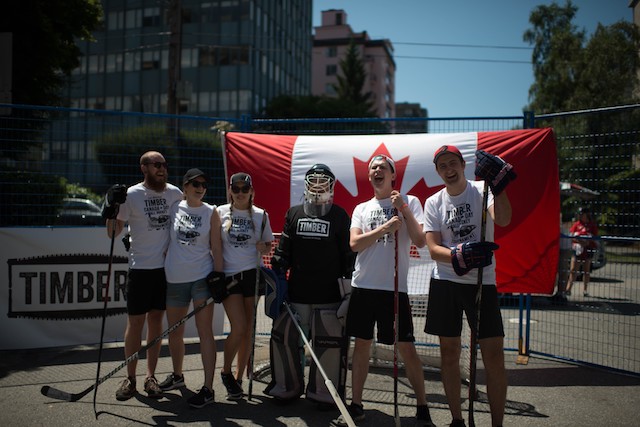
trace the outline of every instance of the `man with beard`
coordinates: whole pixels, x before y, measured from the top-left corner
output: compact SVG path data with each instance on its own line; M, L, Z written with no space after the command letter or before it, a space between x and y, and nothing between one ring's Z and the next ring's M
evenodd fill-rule
M114 185L107 192L102 214L106 220L108 237L113 238L120 234L127 222L130 237L129 258L129 269L126 288L128 318L124 336L125 344L125 358L135 354L141 347L141 336L146 320L147 324L147 343L162 333L162 325L166 302L166 281L164 269L164 257L169 240L169 209L174 203L182 199L182 192L176 186L167 183L168 166L162 154L155 151L150 151L143 154L140 159L140 167L144 177L143 181L128 188L122 185ZM147 371L143 388L150 398L159 398L162 394L155 376L155 371L160 351L160 343L147 350ZM127 377L116 392L116 400L129 400L136 392L136 360L134 360L127 365Z

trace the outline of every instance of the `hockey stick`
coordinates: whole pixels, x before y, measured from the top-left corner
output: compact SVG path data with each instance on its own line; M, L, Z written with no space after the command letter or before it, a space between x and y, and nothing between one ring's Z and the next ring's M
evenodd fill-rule
M252 333L252 344L250 356L248 397L248 401L252 399L253 375L255 359L255 345L257 321L257 314L259 295L259 282L261 271L261 254L259 250L258 252L256 268L256 276L254 298L253 326ZM264 211L262 219L260 239L262 239L266 223L266 211Z
M471 330L470 347L471 352L470 363L470 379L468 393L469 404L468 409L469 427L475 427L474 412L474 401L476 397L476 381L477 361L479 334L481 309L481 305L483 278L483 267L479 267L478 272L476 298L476 315L475 330ZM488 202L488 183L485 179L484 183L482 207L481 226L481 242L485 242L486 232L487 206Z
M334 385L327 375L320 363L314 351L303 330L299 324L292 310L288 301L283 302L283 303L292 319L293 324L295 325L318 369L325 381L325 384L340 412L349 427L355 427L355 424L352 418L334 386Z
M45 396L55 399L64 401L73 402L77 401L99 386L101 384L110 378L121 369L133 361L138 360L140 356L175 330L204 308L213 302L213 297L209 297L207 300L199 305L193 310L158 336L127 358L119 365L109 373L99 379L89 387L81 392L77 393L70 393L48 386L41 387L41 393ZM227 285L227 290L238 282L235 280Z
M112 229L111 230L110 250L108 264L108 272L106 285L103 291L104 306L102 320L97 368L96 373L96 382L99 380L100 376L102 353L103 349L104 335L106 320L107 310L109 295L109 291L111 276L114 246L116 225L116 218L110 220ZM98 414L96 405L97 395L97 388L94 388L93 401L93 408L96 420L98 418Z
M399 299L398 294L399 290L398 275L398 231L396 231L394 238L395 242L394 275L394 326L393 324L394 334L393 361L394 396L394 419L396 427L400 427L400 420L398 402L398 349L397 349L399 337Z

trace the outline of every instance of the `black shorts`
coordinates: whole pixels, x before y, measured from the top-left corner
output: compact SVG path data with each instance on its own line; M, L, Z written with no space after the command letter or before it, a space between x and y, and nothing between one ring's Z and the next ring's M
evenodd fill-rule
M448 337L460 337L462 329L462 313L465 312L471 329L475 329L477 311L475 301L477 290L477 285L469 284L463 284L431 278L430 283L425 332L434 335ZM504 336L503 324L497 296L497 289L495 285L483 285L482 290L479 339L486 338Z
M394 291L364 289L354 287L351 294L347 318L347 335L367 340L373 339L374 327L377 323L377 341L383 344L394 344ZM414 331L409 299L407 293L398 293L399 319L399 342L415 342Z
M127 306L127 313L130 315L136 315L145 314L152 310L166 310L166 297L167 285L164 268L150 270L134 269L129 269L126 286Z
M240 294L244 297L255 297L256 269L249 269L236 274L232 275L233 278L239 282L229 290L229 294ZM259 285L259 295L264 295L264 290L265 284L261 277Z

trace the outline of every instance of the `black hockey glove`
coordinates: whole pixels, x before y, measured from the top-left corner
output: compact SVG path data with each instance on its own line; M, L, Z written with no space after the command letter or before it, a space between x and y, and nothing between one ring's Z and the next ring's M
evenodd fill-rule
M516 174L513 170L513 166L499 157L486 152L482 150L476 150L476 164L475 175L480 178L487 181L495 197L498 195L504 190L508 184L516 178Z
M221 303L229 294L229 289L238 282L234 280L230 277L227 278L223 272L212 271L206 278L207 284L215 303Z
M451 249L451 260L453 268L457 275L462 276L464 275L474 268L486 267L492 263L493 252L499 248L499 245L493 242L468 242L459 245Z
M278 274L283 275L285 275L289 267L288 261L286 259L279 255L273 255L270 261L272 269Z
M119 209L119 205L124 203L126 201L127 193L127 186L119 184L116 184L109 188L106 194L105 199L103 206L102 213L102 217L105 219L116 219Z

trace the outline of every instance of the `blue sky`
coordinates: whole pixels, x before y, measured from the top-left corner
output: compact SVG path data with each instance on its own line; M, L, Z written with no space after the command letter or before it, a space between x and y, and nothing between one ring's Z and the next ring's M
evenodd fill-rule
M524 106L528 103L528 89L534 81L531 64L531 46L523 41L523 33L530 27L529 16L532 9L541 4L552 4L545 0L469 0L463 1L429 0L313 0L313 26L320 26L322 10L341 9L347 13L347 22L354 32L367 31L371 39L388 39L393 43L396 66L396 102L417 102L429 110L429 117L502 116L520 115ZM623 20L632 22L632 9L628 7L629 0L573 0L578 9L574 24L592 34L598 23L608 25ZM565 0L558 0L558 4L565 5ZM483 47L459 47L470 45Z

